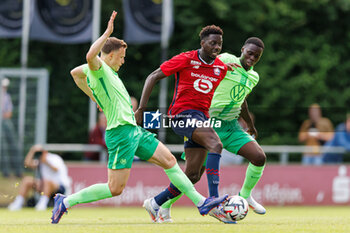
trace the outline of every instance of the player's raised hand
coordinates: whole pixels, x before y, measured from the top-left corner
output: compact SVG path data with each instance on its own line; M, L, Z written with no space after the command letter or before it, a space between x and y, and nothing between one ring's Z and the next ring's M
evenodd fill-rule
M110 17L107 28L105 32L106 35L109 36L113 33L114 27L114 21L117 14L117 12L115 11L113 11L111 16Z

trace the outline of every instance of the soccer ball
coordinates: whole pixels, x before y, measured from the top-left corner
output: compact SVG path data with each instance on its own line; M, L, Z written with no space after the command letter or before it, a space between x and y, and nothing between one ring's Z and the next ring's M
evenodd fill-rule
M241 220L245 218L248 212L249 206L247 202L244 198L237 195L234 195L234 196L227 197L229 198L223 203L223 210L227 215L229 218L235 221L237 221Z

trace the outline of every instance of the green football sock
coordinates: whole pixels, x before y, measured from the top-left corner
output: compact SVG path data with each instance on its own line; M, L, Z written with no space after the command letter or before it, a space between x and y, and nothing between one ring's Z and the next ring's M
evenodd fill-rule
M193 203L197 206L199 204L204 202L205 198L195 190L194 186L188 178L183 172L180 168L178 164L176 163L172 168L168 169L164 169L165 172L169 178L172 183L183 193L188 197L190 198Z
M182 193L176 197L173 198L164 203L161 207L165 209L171 208L172 205L179 199L183 196L183 193Z
M100 184L95 184L86 188L83 189L78 192L68 196L67 199L69 206L71 207L77 204L94 202L95 201L112 197L109 187L107 183L102 183Z
M247 198L250 196L253 189L260 179L263 173L263 172L265 165L263 166L256 166L251 163L249 163L248 167L247 167L245 179L242 187L240 191L240 196L244 197L242 198Z

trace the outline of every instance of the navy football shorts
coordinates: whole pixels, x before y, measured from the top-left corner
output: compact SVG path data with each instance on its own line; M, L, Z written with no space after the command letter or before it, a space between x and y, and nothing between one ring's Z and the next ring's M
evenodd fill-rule
M192 138L193 131L197 128L196 124L193 123L196 121L201 121L203 122L208 120L208 119L203 112L196 110L186 110L176 115L172 120L171 126L174 132L179 135L186 138L184 143L184 147L187 148L204 148L203 146L193 141Z

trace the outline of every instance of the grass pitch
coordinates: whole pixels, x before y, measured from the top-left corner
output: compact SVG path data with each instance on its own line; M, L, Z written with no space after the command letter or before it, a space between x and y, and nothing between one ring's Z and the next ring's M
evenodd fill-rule
M32 209L26 209L16 212L10 212L5 209L0 209L0 233L7 233L96 233L112 232L123 233L158 233L189 233L240 232L244 233L257 232L279 233L284 232L318 232L332 233L335 232L350 232L350 209L348 205L341 207L268 207L266 215L261 216L250 211L246 218L236 224L229 225L221 223L209 216L201 217L196 208L174 207L172 211L172 216L175 223L165 224L157 224L151 223L148 215L144 209L140 208L74 208L70 210L68 215L63 216L60 223L56 225L50 224L51 209L43 212L37 212Z

